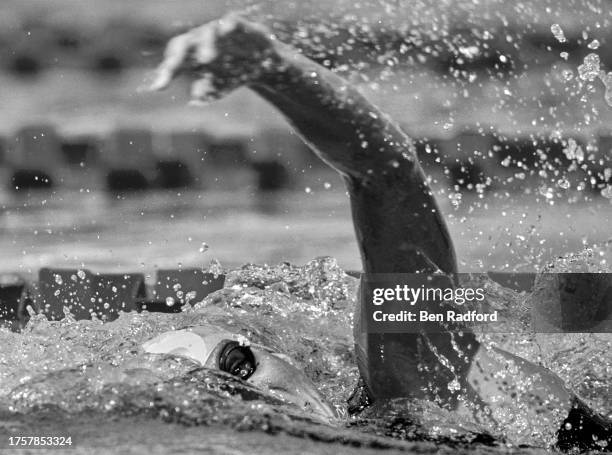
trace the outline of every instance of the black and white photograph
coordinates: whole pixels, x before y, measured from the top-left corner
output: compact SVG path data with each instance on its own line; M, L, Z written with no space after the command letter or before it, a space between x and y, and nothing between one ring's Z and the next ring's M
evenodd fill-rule
M612 453L612 1L603 0L1 0L0 5L0 453L66 454L469 454Z

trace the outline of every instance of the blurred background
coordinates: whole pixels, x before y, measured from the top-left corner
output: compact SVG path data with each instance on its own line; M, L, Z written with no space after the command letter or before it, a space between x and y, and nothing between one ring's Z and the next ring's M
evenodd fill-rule
M341 180L303 146L279 114L244 88L221 101L204 107L188 107L187 80L160 94L140 91L170 37L235 9L269 26L280 38L351 81L411 135L450 225L462 271L535 271L557 256L589 249L595 261L609 265L612 243L612 110L608 84L612 90L612 26L612 8L607 0L505 2L501 0L233 2L207 0L2 0L0 12L0 270L34 277L42 266L84 268L102 272L152 272L158 268L207 267L217 259L224 266L285 261L301 264L317 256L334 256L345 269L361 268L346 195Z

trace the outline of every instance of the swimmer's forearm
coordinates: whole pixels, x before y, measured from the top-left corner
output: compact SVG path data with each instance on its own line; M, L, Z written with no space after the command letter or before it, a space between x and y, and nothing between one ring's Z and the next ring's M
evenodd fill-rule
M249 86L282 112L316 153L344 176L349 190L356 233L362 255L364 271L383 273L403 273L441 270L452 275L457 269L454 251L446 226L419 164L410 139L375 106L342 78L291 49L280 45L278 51L278 63Z
M378 109L345 80L326 68L310 60L291 48L278 44L277 51L279 61L272 71L267 72L249 86L255 91L275 106L286 116L301 135L323 159L344 174L360 177L368 170L375 172L390 166L413 170L416 159L410 139Z
M369 272L408 272L442 270L447 273L455 273L456 265L450 237L409 139L400 129L346 81L326 68L308 59L295 50L277 41L265 27L234 15L229 15L173 38L168 44L163 61L158 68L150 88L157 90L167 87L179 73L189 71L195 79L192 85L192 98L200 100L209 100L242 86L248 86L281 111L316 154L343 175L350 196L355 227L365 269Z

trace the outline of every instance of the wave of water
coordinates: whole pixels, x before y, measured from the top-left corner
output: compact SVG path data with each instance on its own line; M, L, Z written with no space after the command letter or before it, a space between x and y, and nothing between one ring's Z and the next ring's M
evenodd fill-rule
M275 267L249 265L229 272L225 288L210 295L196 306L178 314L124 313L114 322L76 321L70 317L58 322L47 321L43 316L34 316L22 334L0 330L0 366L0 411L24 415L46 408L65 415L93 412L119 416L148 416L191 425L223 424L238 431L269 430L272 426L300 436L327 434L330 441L360 441L374 436L387 438L391 447L393 439L412 440L432 440L442 443L491 443L505 439L494 426L483 426L429 403L396 400L356 418L347 417L346 400L359 379L353 352L352 317L357 281L345 274L332 258L321 258L299 267L282 264ZM214 325L285 354L315 383L319 391L337 410L338 418L332 422L324 422L291 404L281 401L272 391L258 389L225 373L201 367L192 360L176 356L147 354L141 344L162 332L202 324ZM612 411L612 339L609 334L506 335L490 334L485 340L552 369L599 411ZM491 282L488 291L491 303L509 308L523 308L525 297ZM533 434L531 444L542 445L541 435Z

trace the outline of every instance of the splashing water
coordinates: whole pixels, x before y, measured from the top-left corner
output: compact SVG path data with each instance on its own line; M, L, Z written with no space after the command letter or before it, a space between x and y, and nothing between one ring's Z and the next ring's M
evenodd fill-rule
M605 90L604 99L608 106L612 106L612 72L607 73L600 68L600 59L599 55L590 52L584 59L583 63L578 68L579 78L584 81L592 82L598 79L603 83Z
M565 43L567 40L564 34L563 30L559 24L553 24L550 29L556 39L561 43Z
M326 427L340 435L358 440L372 434L379 434L398 439L467 442L479 440L487 433L499 434L499 428L483 426L429 403L394 400L371 409L356 420L347 419L345 402L358 379L351 329L357 281L344 274L332 258L321 258L299 267L282 264L275 267L249 265L227 273L226 287L212 294L195 306L177 314L125 313L113 322L63 320L51 323L41 316L34 316L22 334L0 331L0 341L4 347L0 357L0 410L22 413L49 407L69 416L91 411L115 416L136 415L160 417L166 421L203 425L215 422L234 428L260 430L268 415L284 416L285 425L301 426L320 425L314 417L277 398L268 390L257 389L225 373L200 367L192 361L179 356L146 354L140 345L159 333L201 324L211 324L287 355L316 385L319 391L337 410L340 418ZM612 339L606 334L513 336L505 334L489 334L481 341L498 346L552 369L598 410L608 412L612 407L612 361L609 357ZM490 302L511 314L526 313L525 296L488 281L486 287ZM505 437L511 443L514 434L526 435L520 410L507 409ZM557 262L557 268L576 268L583 264L591 264L589 257L574 257ZM529 428L528 444L541 445L551 437Z
M431 403L418 403L396 400L353 420L347 419L345 402L357 380L351 329L356 282L344 274L333 260L323 259L298 268L285 264L274 267L245 266L230 273L226 288L210 296L190 310L177 314L123 314L115 322L77 321L70 317L61 322L49 322L35 315L22 335L0 331L0 341L4 348L0 356L0 408L23 413L49 406L72 415L91 410L109 415L144 415L191 424L221 423L240 430L264 430L271 416L280 416L281 425L297 425L305 428L311 417L288 403L281 402L266 390L255 389L221 372L204 369L182 357L146 355L140 345L160 332L206 323L235 332L287 355L313 380L322 394L335 406L341 417L331 428L338 433L347 426L356 440L366 434L380 434L397 439L433 439L439 441L474 441L487 431L495 433L498 428L483 428ZM430 93L457 92L467 100L484 101L470 84L478 85L483 90L498 90L468 66L500 42L512 51L521 38L520 33L505 33L508 18L500 14L501 28L473 27L466 31L453 28L451 18L424 2L409 2L410 18L395 36L383 27L376 36L374 25L387 23L378 15L370 19L347 15L346 29L335 26L331 13L327 21L304 17L293 30L278 20L275 29L281 40L300 46L310 56L324 63L336 57L341 61L333 70L341 74L357 74L357 80L375 91L381 91L378 81L388 80L396 93L402 77L408 86L414 82L414 64L451 60L450 78L431 78L436 89ZM551 368L602 413L612 410L612 369L610 337L606 335L575 334L526 336L490 335L483 340ZM511 113L512 121L521 117L520 104L533 104L531 95L517 95L521 86L533 82L510 70L508 85L505 80L492 110ZM598 55L590 53L578 70L578 78L567 68L562 74L563 82L593 82L599 78L606 88L605 101L612 106L612 73L605 74ZM524 296L489 283L491 302L518 312L523 311ZM548 201L555 198L555 188L567 189L570 180L546 167L552 179L544 185L532 187ZM506 438L514 443L513 435L530 430L517 410L508 410ZM372 76L379 68L353 55L361 42L375 43L370 50L385 68ZM389 1L375 1L372 8L387 18L398 17L402 8ZM465 118L452 105L454 97L446 93L443 118ZM531 15L531 7L523 2L497 2L521 13L518 19ZM468 18L480 17L474 11L483 9L477 2L459 2ZM563 148L567 158L578 161L581 152L575 140ZM535 445L545 445L550 437L535 429L526 440ZM326 53L320 37L330 36L343 44ZM553 24L550 29L559 43L568 41L560 24ZM551 105L549 124L559 129L556 107ZM454 192L448 196L456 207L462 203L462 193ZM495 63L508 63L509 58L504 54L495 56ZM197 97L209 94L210 87L200 85ZM602 196L612 198L612 186L601 189ZM211 263L211 272L224 273L220 264ZM451 130L456 124L442 121L442 130ZM401 73L401 65L410 65L410 75ZM600 46L594 39L587 47L594 50ZM526 172L521 172L512 177L522 181ZM441 2L442 8L450 11L449 2ZM356 10L368 6L357 1ZM566 61L570 55L565 51L560 57ZM207 251L207 245L201 244L200 253ZM478 19L465 22L478 25ZM506 123L516 130L514 121ZM576 266L567 260L567 268ZM535 126L541 127L539 115ZM495 76L495 68L487 74Z
M584 59L583 63L578 68L579 77L584 81L593 81L600 76L601 71L600 66L600 59L599 55L593 53L589 53Z

